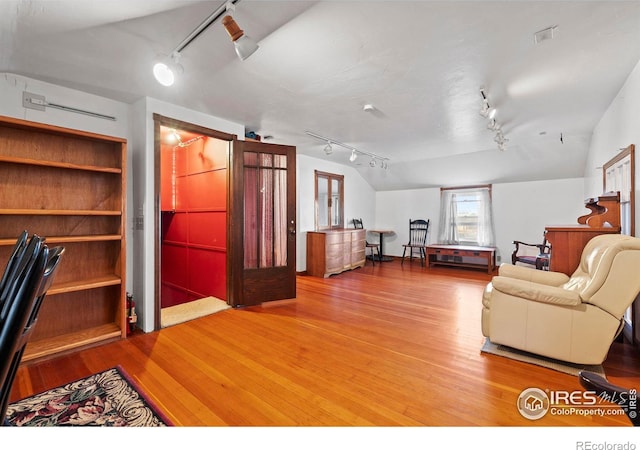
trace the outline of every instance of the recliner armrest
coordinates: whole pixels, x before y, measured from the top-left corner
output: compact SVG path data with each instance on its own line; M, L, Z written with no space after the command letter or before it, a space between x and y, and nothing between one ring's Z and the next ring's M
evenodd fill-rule
M497 276L493 278L491 283L494 289L503 293L528 300L545 303L566 306L578 306L582 301L578 292L564 289L559 287L536 283L520 279L512 278L501 276Z
M536 270L530 268L503 263L499 268L499 276L503 276L515 279L519 279L535 283L553 286L559 286L567 282L570 278L566 274L559 272Z

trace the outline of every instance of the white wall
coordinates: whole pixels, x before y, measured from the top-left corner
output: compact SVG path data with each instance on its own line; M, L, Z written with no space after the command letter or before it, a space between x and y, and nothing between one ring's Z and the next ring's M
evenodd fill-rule
M430 224L427 239L427 243L435 243L437 239L437 224L439 216L439 210L440 192L439 188L426 188L420 189L376 192L376 209L375 228L385 230L393 230L394 234L384 235L384 254L389 255L401 256L403 251L402 245L409 241L409 220L421 219L430 220Z
M129 105L102 97L9 73L0 73L0 114L11 117L68 128L123 138L129 138ZM115 117L114 121L48 107L41 111L22 107L22 95L24 91L34 94L45 96L45 101Z
M375 218L375 210L376 206L374 190L361 176L354 168L303 155L297 155L296 165L297 177L297 212L296 271L306 271L306 232L315 230L315 175L314 170L344 175L344 203L345 227L352 227L349 221L355 218L362 218L365 228L372 228Z
M589 212L584 208L583 181L581 177L576 179L550 180L531 182L494 184L492 188L492 198L496 237L497 255L505 262L510 262L510 256L514 248L512 241L517 240L533 243L541 243L546 225L556 225L574 224L579 216ZM431 219L428 243L436 243L439 229L440 188L426 188L424 189L376 192L376 227L394 230L396 235L385 237L385 254L401 256L403 249L402 244L408 242L409 219Z
M640 165L638 161L638 147L640 147L640 62L636 66L594 130L592 138L585 170L585 198L598 196L603 193L602 178L602 165L615 156L619 149L625 148L631 144L636 145L635 197L636 201L635 218L636 228L635 235L640 237L640 208L637 204L640 200Z
M583 178L572 179L548 180L541 181L497 184L493 184L493 207L496 237L496 245L502 262L511 263L511 254L514 248L513 241L517 240L532 243L542 243L545 226L577 224L577 218L590 212L584 207Z

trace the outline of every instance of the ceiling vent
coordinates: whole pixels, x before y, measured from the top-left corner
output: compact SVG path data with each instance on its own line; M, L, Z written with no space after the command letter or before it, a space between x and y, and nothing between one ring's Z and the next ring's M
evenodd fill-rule
M535 44L539 44L544 41L554 39L556 31L558 27L557 26L553 26L539 31L534 34L534 40Z

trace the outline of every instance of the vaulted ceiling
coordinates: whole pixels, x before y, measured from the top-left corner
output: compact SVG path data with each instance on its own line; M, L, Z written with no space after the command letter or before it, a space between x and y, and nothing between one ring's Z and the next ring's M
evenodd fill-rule
M163 87L154 80L151 69L158 54L169 53L223 2L174 0L22 0L1 0L0 5L0 71L19 74L126 102L149 96L244 124L267 142L295 145L299 153L355 166L376 190L576 177L582 177L592 130L640 59L640 1L301 1L243 0L236 3L234 17L245 33L258 42L261 48L244 62L238 59L220 20L213 24L180 53L184 72L173 87ZM331 156L322 151L327 143L306 134L307 130L366 152L389 158L388 168L372 167L363 155L351 164L349 150L335 146ZM508 141L501 152L479 111L482 105L481 86ZM553 38L535 44L534 33L553 27ZM374 107L364 112L366 103Z

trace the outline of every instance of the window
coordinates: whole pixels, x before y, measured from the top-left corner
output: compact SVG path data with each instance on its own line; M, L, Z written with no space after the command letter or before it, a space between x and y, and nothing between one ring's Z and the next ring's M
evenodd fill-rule
M491 184L490 185L476 186L449 188L441 188L441 195L439 237L438 242L444 244L486 246L490 247L495 245L494 231L491 200Z
M635 168L634 157L634 151L635 147L633 144L623 150L616 156L603 165L604 192L620 192L621 234L635 235L635 213L634 209L635 203L634 194L635 190L634 183Z
M316 230L337 229L344 228L344 214L343 210L344 188L344 176L336 174L322 172L315 170L315 205L316 209L315 220Z

